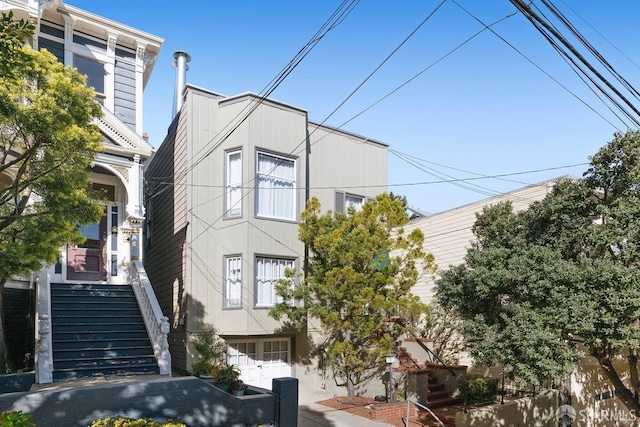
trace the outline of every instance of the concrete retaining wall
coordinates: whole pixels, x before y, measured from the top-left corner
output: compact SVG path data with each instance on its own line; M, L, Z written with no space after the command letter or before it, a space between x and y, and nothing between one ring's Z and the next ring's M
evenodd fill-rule
M287 383L288 390L295 386L296 402L283 402L277 395L266 390L253 388L254 393L237 397L218 389L210 383L196 377L184 377L161 380L133 382L114 385L83 387L63 387L53 390L33 392L9 393L0 395L0 411L21 411L31 413L34 421L38 427L76 427L90 425L93 420L106 417L123 416L133 418L149 417L163 423L170 419L180 420L190 427L211 426L252 426L276 424L276 405L295 405L296 411L295 415L287 414L297 418L297 380L291 378L296 384Z
M476 408L469 409L467 413L459 412L456 415L456 427L465 427L504 426L549 427L555 427L559 424L556 418L556 413L558 394L557 390L550 390L543 392L534 398L526 398L508 401L503 404L499 403Z

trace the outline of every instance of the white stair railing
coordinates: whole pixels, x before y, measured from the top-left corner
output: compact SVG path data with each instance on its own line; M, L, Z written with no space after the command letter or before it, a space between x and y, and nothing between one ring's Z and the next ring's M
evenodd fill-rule
M148 334L151 340L154 352L159 368L161 375L171 375L171 359L168 342L168 335L170 328L168 317L164 316L142 263L142 261L132 261L132 286L142 314Z
M36 289L37 297L36 316L37 320L36 337L35 365L36 375L36 383L43 384L53 382L53 359L52 348L51 325L51 306L49 270L43 267L38 278Z

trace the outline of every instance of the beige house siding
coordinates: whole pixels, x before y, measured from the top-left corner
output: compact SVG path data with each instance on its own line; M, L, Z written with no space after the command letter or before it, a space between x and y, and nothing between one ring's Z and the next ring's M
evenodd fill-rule
M494 197L426 217L413 220L405 227L407 233L416 228L421 229L425 235L424 246L425 251L434 255L439 272L447 269L451 266L462 264L467 251L474 239L472 228L477 218L476 214L481 213L483 208L505 201L511 201L515 211L526 209L530 204L545 197L552 187L554 180L533 185ZM435 293L435 282L429 277L422 277L414 287L413 291L424 303L429 303L433 300Z
M335 210L335 192L340 191L368 198L373 198L377 195L386 191L387 175L387 145L359 136L328 127L310 123L309 127L310 155L310 197L317 197L320 201L323 210Z
M421 229L425 236L423 248L427 252L433 254L438 268L434 278L424 274L414 286L412 290L424 303L429 304L435 299L435 282L439 277L441 272L453 266L464 263L464 259L467 251L474 239L472 228L477 218L477 214L482 212L483 208L505 201L511 201L514 211L524 210L533 202L543 199L552 187L555 180L550 180L477 202L447 211L410 221L405 228L406 234L417 228ZM459 358L459 364L467 366L473 366L473 361L467 353L460 353ZM488 373L484 367L478 373Z
M291 374L301 379L301 394L332 385L327 372L318 373L318 361L312 355L308 332L289 330L268 315L269 307L256 307L256 257L291 259L299 272L304 264L304 247L298 239L298 225L300 214L305 208L307 194L320 197L324 209L334 209L336 190L372 198L386 189L387 171L387 145L360 136L323 126L309 125L306 111L277 101L263 100L250 93L226 97L189 85L180 118L172 127L169 135L154 157L146 178L150 184L168 176L175 177L175 185L156 197L161 209L154 209L154 215L163 217L152 223L154 236L165 235L162 239L154 237L147 256L149 274L162 299L163 309L172 312L171 350L175 367L188 370L195 358L188 341L200 331L213 327L229 342L260 342L283 339L291 343ZM259 152L295 162L295 208L292 219L267 218L256 213L257 158ZM225 214L227 153L240 150L242 158L241 215L230 217ZM224 307L225 257L240 257L241 291L241 307ZM312 145L310 153L308 135Z

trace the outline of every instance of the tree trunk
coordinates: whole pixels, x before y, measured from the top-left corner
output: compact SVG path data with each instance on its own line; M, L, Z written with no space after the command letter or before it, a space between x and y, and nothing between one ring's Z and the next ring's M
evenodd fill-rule
M629 410L636 414L640 413L640 404L631 391L624 384L615 370L611 359L611 355L608 349L602 348L592 349L592 355L596 357L600 366L607 377L613 385L616 395L624 404Z
M634 391L634 395L637 401L638 397L638 391L640 387L638 376L638 358L637 353L635 349L629 349L628 360L629 369L630 373L630 381Z
M355 399L355 383L353 377L354 374L352 372L348 372L347 375L347 393L348 401L352 403Z
M0 335L2 354L1 352L0 369L0 374L7 373L8 353L6 338L6 331L7 329L5 312L4 307L4 294L6 279L0 279L0 322L1 328Z

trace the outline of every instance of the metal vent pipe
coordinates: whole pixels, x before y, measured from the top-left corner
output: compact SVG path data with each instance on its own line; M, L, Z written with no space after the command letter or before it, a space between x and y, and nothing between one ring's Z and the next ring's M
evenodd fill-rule
M176 51L173 55L175 60L173 63L173 68L176 69L175 92L175 102L174 106L173 117L180 111L184 101L183 91L186 85L186 73L188 69L187 63L191 61L191 56L187 53L183 51Z

